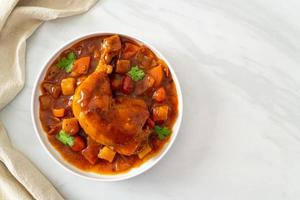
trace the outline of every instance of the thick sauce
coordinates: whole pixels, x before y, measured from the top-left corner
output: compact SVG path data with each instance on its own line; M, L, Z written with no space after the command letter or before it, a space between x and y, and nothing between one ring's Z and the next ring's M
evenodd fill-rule
M67 161L81 170L104 174L111 174L124 173L132 168L140 165L147 160L157 154L168 141L171 133L161 138L153 126L164 127L171 131L176 120L178 112L178 102L176 88L171 75L166 64L162 61L148 48L126 38L120 37L122 46L117 55L114 55L108 64L112 66L112 72L107 75L111 86L111 95L114 103L119 98L124 98L137 99L143 101L147 107L149 114L149 118L143 126L143 130L147 135L147 140L143 141L134 153L130 155L123 155L117 152L111 162L107 160L96 157L92 163L83 153L88 147L95 156L106 144L97 143L79 126L79 132L75 135L80 137L84 143L84 149L77 152L57 139L57 134L61 131L63 119L74 118L72 106L73 95L64 95L61 91L61 84L62 80L70 77L76 78L76 88L91 74L95 71L100 60L103 40L110 36L94 37L83 40L77 43L63 52L49 65L47 72L42 83L40 84L42 93L40 97L40 120L44 129L47 134L49 141L62 156ZM157 81L149 87L143 83L143 79L136 81L130 81L131 85L129 93L126 89L124 79L128 77L128 71L121 70L117 70L117 61L126 59L130 61L130 66L137 66L145 72L144 80L148 75L153 77ZM84 57L90 57L89 69L84 73L76 76L57 67L59 60L67 56L70 52L74 52L77 59ZM168 106L167 119L159 119L160 115L156 116L154 109ZM158 83L155 73L150 72L154 67L161 66L163 70L162 80ZM53 115L53 109L64 108L64 115L59 117ZM139 156L139 153L144 149L145 143L150 146L151 150L144 156ZM156 94L159 88L163 88L164 92L163 99L160 99L161 95L157 98ZM136 52L128 48L127 44L132 44L139 48ZM120 134L112 138L120 138L122 132L118 131L110 134ZM117 147L109 147L116 151ZM97 94L88 94L93 97ZM94 85L97 88L102 86Z

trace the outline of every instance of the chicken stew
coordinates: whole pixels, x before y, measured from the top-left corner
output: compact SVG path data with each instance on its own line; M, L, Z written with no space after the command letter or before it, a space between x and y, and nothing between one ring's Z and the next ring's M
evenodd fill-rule
M41 94L39 98L40 107L39 116L42 126L47 135L49 141L65 160L81 170L103 174L114 174L123 173L145 162L150 158L157 154L168 141L178 114L178 101L176 87L168 67L164 61L159 58L146 46L126 37L117 35L107 35L84 39L66 49L49 64L45 77L40 84Z

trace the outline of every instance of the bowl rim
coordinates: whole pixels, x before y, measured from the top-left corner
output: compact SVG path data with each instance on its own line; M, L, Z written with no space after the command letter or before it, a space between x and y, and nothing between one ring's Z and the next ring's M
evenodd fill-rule
M60 166L67 171L79 177L90 180L99 181L119 181L128 179L139 175L143 173L151 168L159 162L166 154L169 150L173 144L178 134L182 120L183 110L183 101L182 94L179 81L173 68L164 55L153 46L144 40L132 34L128 34L119 32L104 32L98 31L89 33L81 34L76 37L65 42L56 49L46 60L39 71L33 86L31 97L31 117L35 133L37 136L39 141L44 149L51 158ZM168 66L169 70L171 71L172 77L176 87L178 100L178 115L175 123L172 130L173 131L169 140L160 151L158 154L141 164L141 165L131 169L123 173L112 175L114 174L101 174L90 172L85 171L77 168L63 159L56 149L52 146L48 140L47 136L41 126L39 118L39 106L38 99L40 91L40 82L42 81L50 63L63 51L78 42L88 38L99 36L107 35L111 35L113 34L117 34L121 36L129 38L141 44L143 44L149 48L161 59L165 61ZM59 157L60 159L56 158Z

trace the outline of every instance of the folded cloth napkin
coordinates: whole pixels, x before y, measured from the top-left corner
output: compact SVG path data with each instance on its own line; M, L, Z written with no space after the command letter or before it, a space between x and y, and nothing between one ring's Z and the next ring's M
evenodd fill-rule
M26 39L45 21L78 14L85 12L95 4L97 0L6 0L0 0L0 91L0 110L11 101L24 86L25 74L25 57ZM46 178L35 168L31 162L27 159L11 145L6 132L0 122L0 199L8 200L13 199L35 199L42 200L53 199L58 200L63 198L60 195Z

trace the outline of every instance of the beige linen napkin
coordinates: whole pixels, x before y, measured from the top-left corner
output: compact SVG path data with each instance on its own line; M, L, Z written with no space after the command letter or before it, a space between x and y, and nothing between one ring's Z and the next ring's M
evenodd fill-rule
M11 101L24 86L25 74L25 57L26 39L45 21L78 14L85 12L95 4L97 0L0 0L0 110ZM46 200L51 199L58 200L62 198L48 180L34 167L32 163L19 152L13 148L1 123L0 126L0 200L31 199Z

